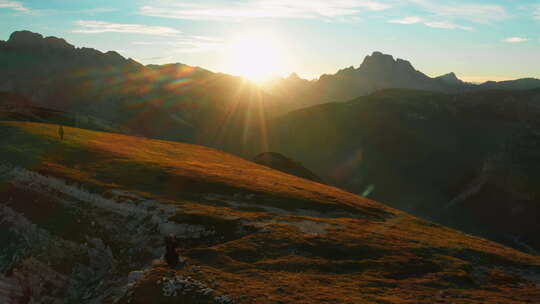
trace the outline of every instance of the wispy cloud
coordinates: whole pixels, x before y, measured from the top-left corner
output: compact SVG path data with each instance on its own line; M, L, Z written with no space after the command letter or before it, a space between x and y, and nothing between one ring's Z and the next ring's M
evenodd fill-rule
M177 3L170 1L161 2L164 4L157 6L151 5L143 6L139 11L141 15L169 18L196 20L237 20L263 18L308 19L322 18L327 20L336 19L341 19L344 17L353 17L364 11L378 11L388 9L391 5L372 0L297 0L293 1L285 0L258 0L256 1L237 1L230 3Z
M160 36L168 36L181 34L180 31L169 27L159 26L153 26L137 24L127 24L111 23L102 21L90 20L80 20L76 22L80 28L74 30L71 32L78 33L88 34L105 33L127 33L140 34Z
M413 5L431 15L450 20L460 20L483 24L487 24L509 18L511 16L503 6L491 4L483 4L473 3L461 4L454 1L441 0L401 0L407 5Z
M169 51L170 49L172 53L193 53L211 51L219 48L223 46L224 42L220 39L208 37L196 36L189 36L185 35L187 36L178 37L173 40L149 41L136 41L132 43L135 45L147 45L151 46L160 45L166 46Z
M391 23L410 25L408 24L422 24L426 26L434 28L451 29L456 29L465 30L469 31L474 29L469 26L460 25L452 22L444 21L428 21L416 16L407 17L400 19L396 19L388 21Z
M173 53L185 53L202 52L216 49L224 44L222 39L211 37L195 35L186 35L181 31L170 27L145 25L141 24L123 24L92 20L80 20L76 22L79 28L72 30L72 32L86 34L113 33L126 33L146 35L151 39L144 41L133 41L132 44L135 45L146 46L144 45L152 46L161 45L166 46L169 51Z
M458 24L446 21L432 21L430 22L424 22L425 25L429 27L447 29L457 29L469 31L473 30L473 28L469 26L460 25Z
M4 8L6 9L10 9L19 12L29 13L31 11L23 5L24 4L18 1L12 1L0 0L0 9Z
M511 43L520 43L528 41L530 39L523 37L519 37L515 36L517 37L510 37L503 40L504 42Z
M49 9L31 9L27 7L20 1L16 1L0 0L0 9L10 9L18 13L22 13L39 16L55 15L66 14L77 14L94 15L102 13L112 12L118 10L113 8L106 8L100 7L92 8L77 10L71 10Z
M117 9L113 8L107 8L99 7L97 8L93 8L78 10L52 10L54 9L40 10L39 12L44 15L65 14L77 14L94 15L104 13L108 13L117 11Z
M540 6L539 4L536 8L534 15L537 20L540 20Z
M437 15L453 19L459 19L482 24L487 24L509 18L510 16L504 7L497 5L474 4L456 5L437 5L433 4L428 8Z
M390 23L403 24L416 24L422 22L422 19L419 17L413 16L409 16L411 17L407 17L400 19L394 19L389 21Z
M406 24L415 24L420 23L433 28L456 29L465 30L469 31L474 29L470 24L489 24L509 18L510 15L505 8L499 5L481 4L476 4L472 3L466 4L459 4L454 2L427 0L403 0L402 4L411 5L423 12L421 17L414 16L390 20L391 23Z

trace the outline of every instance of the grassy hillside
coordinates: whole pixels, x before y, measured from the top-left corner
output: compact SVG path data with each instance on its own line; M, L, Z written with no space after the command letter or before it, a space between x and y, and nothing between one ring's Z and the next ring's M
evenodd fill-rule
M63 298L75 303L287 303L532 303L540 301L540 258L424 221L367 199L327 186L282 173L215 150L198 146L65 127L65 141L58 140L56 125L4 122L0 126L0 242L7 245L0 249L0 297ZM188 264L177 269L169 269L159 258L163 252L163 236L173 232L182 240L180 252Z

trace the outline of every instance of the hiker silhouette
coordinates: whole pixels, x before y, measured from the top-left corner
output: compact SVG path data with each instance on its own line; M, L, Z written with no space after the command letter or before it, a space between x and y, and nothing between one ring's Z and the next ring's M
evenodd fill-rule
M179 245L178 239L172 234L168 235L170 236L165 237L165 248L166 246L165 260L170 267L176 267L178 264L179 260L179 256L176 250L176 249Z
M61 140L63 141L64 137L64 130L63 126L60 125L58 129L58 134Z

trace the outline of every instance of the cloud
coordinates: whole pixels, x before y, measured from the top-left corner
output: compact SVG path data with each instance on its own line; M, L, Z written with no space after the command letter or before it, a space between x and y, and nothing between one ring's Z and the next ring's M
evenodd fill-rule
M421 23L429 27L448 29L457 29L469 31L474 29L470 24L489 24L510 18L510 15L504 7L499 5L470 3L466 4L462 4L446 0L439 1L431 0L398 0L402 5L413 6L421 12L422 17L417 17L413 16L400 19L394 19L389 21L390 23L405 24L416 24Z
M509 43L520 43L528 41L530 39L523 37L510 37L505 39L502 41Z
M469 26L465 26L457 24L451 22L443 21L438 21L434 22L424 22L425 25L429 27L447 29L459 29L469 31L473 30L473 28Z
M132 41L133 45L149 46L164 45L175 53L185 53L202 52L217 49L223 45L223 40L218 38L194 35L186 35L179 30L173 28L161 26L153 26L137 24L121 24L92 20L80 20L75 23L81 28L79 28L71 31L75 33L91 34L104 33L126 33L148 35L148 37L157 37L148 41Z
M423 20L422 18L414 16L409 16L411 17L407 17L400 19L396 19L388 21L392 23L408 25L411 24L416 24L420 23L426 26L434 28L451 29L460 29L469 31L474 29L469 26L460 25L458 24L446 21L431 21Z
M209 37L199 36L183 36L173 39L175 40L148 41L136 41L131 44L138 45L147 45L151 46L162 45L167 46L167 49L175 53L190 53L210 51L217 49L223 46L223 42L221 39Z
M77 33L89 34L102 33L109 33L113 32L118 33L127 33L140 34L162 36L168 36L181 34L181 32L175 29L169 27L157 26L152 26L137 24L125 24L111 23L102 21L88 20L80 20L76 23L81 27L72 31L72 32Z
M411 5L422 12L422 17L411 16L400 19L394 19L389 21L390 23L405 24L416 24L421 23L428 27L448 29L457 29L469 31L475 29L469 25L463 25L463 23L489 24L509 18L511 16L504 7L498 5L482 4L460 4L453 2L445 1L423 0L400 0L402 4Z
M496 5L470 4L464 5L450 5L446 6L438 5L432 7L432 10L436 15L454 19L459 19L482 24L487 24L509 18L509 14L504 7Z
M470 3L466 4L460 4L453 1L415 0L403 0L409 5L411 3L434 17L442 18L445 20L460 20L483 24L487 24L507 19L511 16L504 7L499 5Z
M12 1L0 0L0 9L3 8L11 9L15 11L20 12L29 13L30 11L29 9L24 6L21 2L17 1Z
M352 17L363 11L379 11L387 9L391 7L390 5L380 2L369 0L297 0L293 1L287 0L264 0L248 1L244 0L230 3L177 3L169 1L163 1L164 5L158 6L148 5L140 8L139 13L143 15L156 17L195 20L222 20L231 19L236 20L266 18L299 19L314 19L318 18L327 19L343 19L343 17Z
M414 16L409 16L411 17L407 17L400 19L389 20L390 23L405 24L416 24L421 22L422 20L421 18Z
M79 10L59 10L51 9L41 10L39 11L41 15L46 15L65 14L79 14L94 15L104 13L108 13L117 11L119 9L111 8L105 8L100 7L96 8L92 8Z
M43 16L63 14L80 14L95 15L100 13L104 13L116 11L118 9L110 8L104 8L100 7L78 10L70 10L48 9L30 9L24 6L23 2L17 1L0 0L0 9L4 8L13 10L17 12L29 14L39 16Z
M536 10L534 14L535 18L535 19L540 20L540 6L539 4L536 8Z

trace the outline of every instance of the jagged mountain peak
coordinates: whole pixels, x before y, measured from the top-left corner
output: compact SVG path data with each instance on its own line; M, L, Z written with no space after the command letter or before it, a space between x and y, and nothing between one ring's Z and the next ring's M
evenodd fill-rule
M365 57L363 62L357 70L365 72L379 72L389 73L397 71L408 72L414 72L416 71L410 62L406 60L398 58L394 59L393 55L385 54L381 53L383 52L376 51L371 54Z
M25 30L13 32L7 41L0 41L0 62L7 55L6 63L2 68L8 72L11 70L22 78L28 80L41 78L46 74L71 71L82 69L101 67L124 66L141 67L139 63L131 59L127 59L115 51L111 51L103 52L94 48L82 47L76 47L65 40L54 36L45 37L41 34ZM4 80L0 76L0 83Z
M11 34L7 42L7 45L15 47L42 47L46 48L67 49L75 49L75 47L67 42L63 39L51 36L49 37L44 37L40 34L25 30L21 31L16 31Z
M13 44L20 43L31 43L36 41L40 41L44 38L41 34L32 32L30 31L25 30L21 31L16 31L11 34L8 40L8 42Z
M441 81L446 84L455 85L459 85L464 84L464 82L458 78L454 72L451 72L437 77L434 79L437 79Z
M367 57L378 58L392 58L390 59L394 60L392 55L388 54L385 54L379 51L375 51L371 53L373 54L367 56Z
M381 53L383 52L376 51L372 53L373 54L365 57L363 62L360 67L371 64L382 64L380 63L387 64L392 64L396 63L392 55L386 54Z
M443 78L447 79L460 80L456 77L458 76L453 72L452 72L436 77L439 78Z

